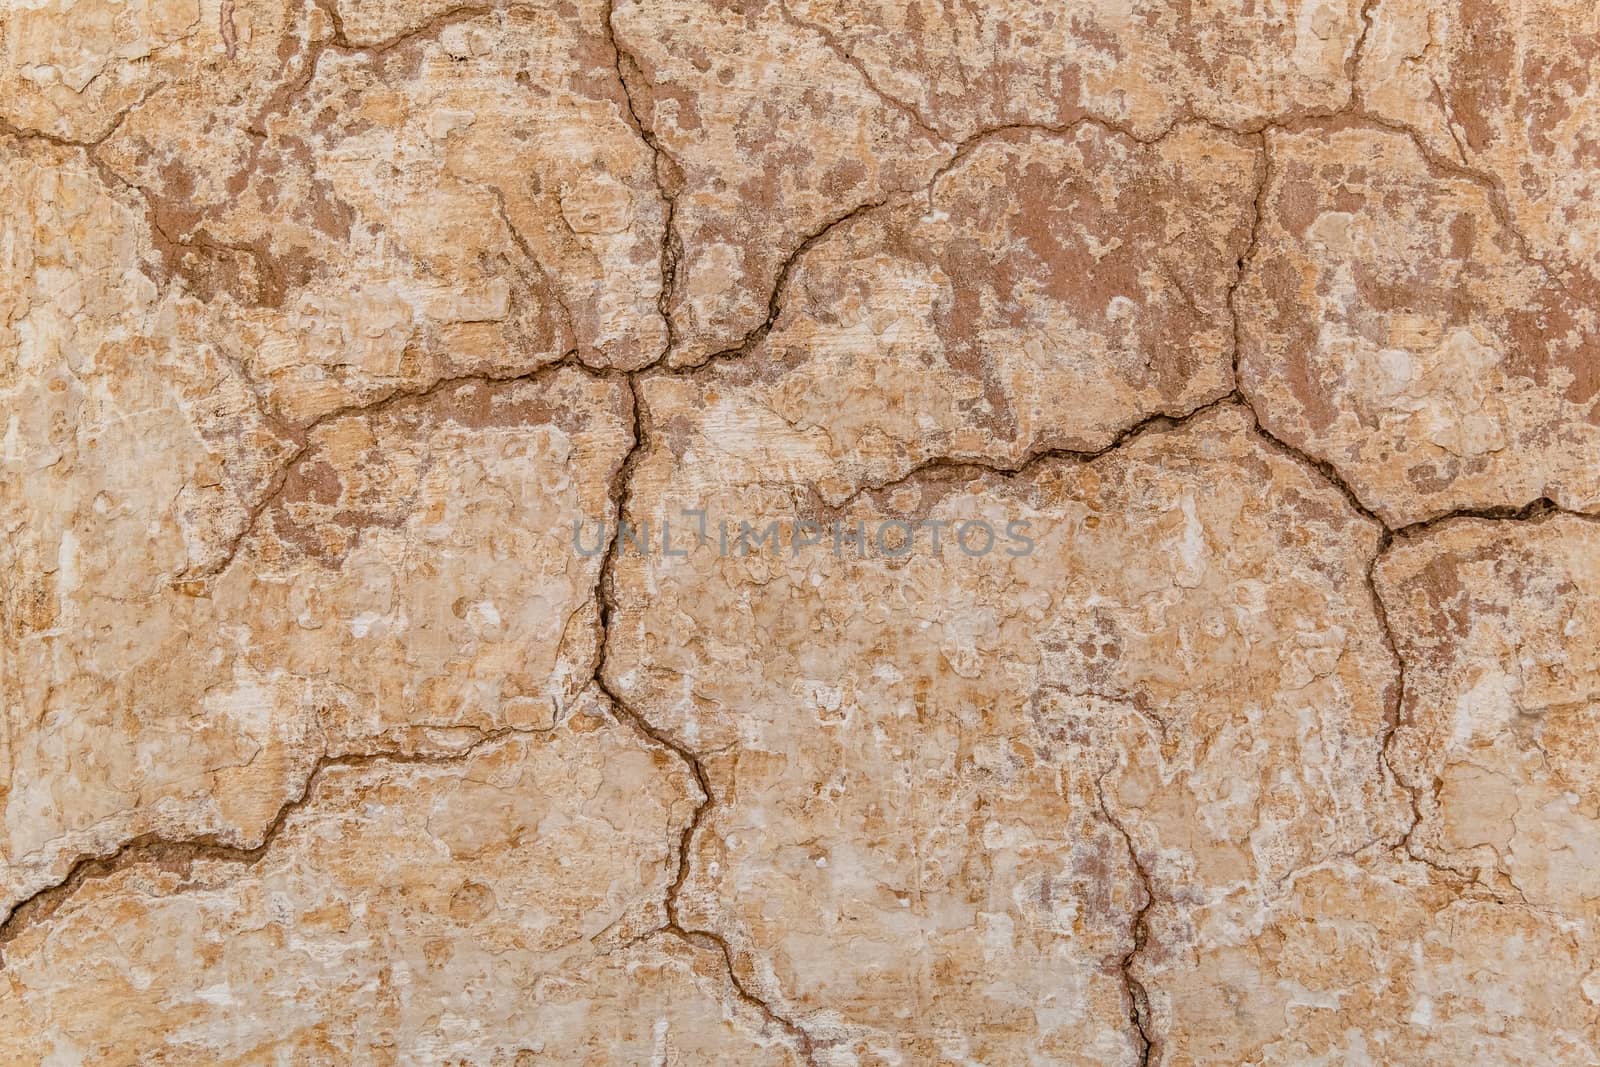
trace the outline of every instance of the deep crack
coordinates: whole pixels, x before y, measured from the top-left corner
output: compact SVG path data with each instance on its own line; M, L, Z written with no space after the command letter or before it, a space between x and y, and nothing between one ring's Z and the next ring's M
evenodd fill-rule
M332 419L372 414L464 384L525 381L569 367L627 384L632 439L607 492L617 518L594 584L599 633L591 678L621 720L649 741L673 753L691 771L701 795L673 850L672 878L663 895L664 931L719 954L735 994L795 1041L807 1061L814 1064L817 1044L803 1027L745 986L735 965L735 953L722 934L683 926L680 905L697 836L718 801L702 758L627 702L607 674L611 629L617 616L616 566L636 468L650 447L649 414L640 397L639 375L655 367L676 374L749 354L769 335L779 316L792 275L802 258L837 229L866 213L900 201L890 196L861 203L813 228L781 262L769 294L765 319L734 345L683 369L664 366L679 343L672 313L683 246L675 224L684 175L637 107L635 96L650 87L642 64L617 41L613 0L603 21L630 125L652 153L654 183L664 206L657 305L668 337L662 353L646 367L625 375L597 372L577 360L575 351L533 370L505 376L477 375L443 379L418 389L398 388L371 403L341 407L296 430L296 448L280 465L222 561L196 577L214 576L229 568L266 511L277 502L292 471L309 454L312 431ZM1089 122L1147 144L1167 136L1183 121L1197 121L1219 132L1256 136L1259 142L1251 225L1225 300L1232 321L1233 390L1182 413L1152 413L1120 431L1105 447L1090 451L1035 447L1012 466L966 457L933 456L891 481L860 487L833 508L842 511L865 493L879 493L939 469L983 470L1014 476L1045 459L1094 460L1144 436L1173 428L1222 405L1237 403L1251 413L1257 435L1275 451L1291 457L1338 490L1352 510L1376 526L1378 544L1363 576L1396 680L1386 704L1377 770L1409 793L1413 820L1394 847L1433 869L1473 882L1471 875L1418 854L1411 838L1421 821L1420 789L1400 779L1390 755L1407 699L1407 667L1376 580L1376 567L1397 540L1419 537L1448 522L1468 519L1539 522L1560 513L1600 522L1600 516L1564 510L1544 497L1520 507L1461 508L1401 526L1391 526L1364 502L1333 464L1285 441L1266 425L1242 375L1243 321L1238 294L1258 250L1272 168L1270 134L1317 127L1362 126L1407 136L1433 175L1466 180L1484 191L1494 216L1516 243L1523 259L1564 291L1566 285L1519 231L1503 179L1471 167L1458 139L1459 163L1437 154L1418 130L1367 111L1360 88L1360 70L1376 0L1365 0L1360 9L1361 30L1346 61L1351 99L1338 110L1297 114L1237 127L1191 117L1174 121L1157 135L1142 137L1102 119L1087 117L1066 126L1011 124L984 129L961 141L923 186L900 199L926 193L985 140L1010 130L1037 130L1065 136ZM485 745L525 731L506 728L487 733L461 752L443 756L393 752L318 757L299 793L281 807L254 847L236 847L211 834L176 840L144 834L103 855L79 857L61 879L15 904L0 922L0 951L32 924L45 921L85 883L143 863L189 868L203 860L254 865L268 852L292 815L310 802L325 771L374 763L435 764L460 762ZM1124 841L1144 896L1130 926L1131 946L1119 965L1141 1064L1157 1062L1160 1051L1147 990L1133 972L1150 936L1149 913L1157 899L1151 876L1128 829L1113 814L1104 791L1104 773L1095 781L1101 815ZM307 87L325 50L379 54L455 22L508 8L504 5L455 7L382 42L352 45L334 0L313 0L331 22L332 36L310 41L299 76L278 87L257 116L256 125ZM166 236L150 193L115 172L96 152L149 93L92 140L76 140L0 122L0 133L84 151L105 181L143 194L153 229ZM826 45L857 70L874 93L910 118L923 133L950 144L915 108L885 93L852 54L827 31L801 22L824 37ZM499 212L525 253L530 252L506 216L502 197ZM179 245L208 239L202 232L176 240ZM233 250L258 255L254 247Z
M769 296L767 311L763 322L746 332L738 344L706 355L695 362L667 368L669 372L682 374L697 370L714 362L744 357L757 347L770 333L782 309L783 301L792 273L800 259L814 247L834 232L862 215L886 206L891 202L889 198L861 202L848 211L829 219L808 233L780 264Z
M467 760L483 747L509 738L543 731L517 727L505 727L487 732L458 752L443 754L390 751L321 755L309 770L298 795L282 804L254 846L235 846L213 834L173 839L154 832L138 835L105 854L78 857L62 878L15 903L0 922L0 968L4 967L4 949L27 928L47 920L87 882L107 878L132 867L151 863L168 870L183 869L186 874L201 861L237 863L249 868L263 860L293 814L310 803L323 774L330 769L360 767L380 763L396 765L450 765Z
M1130 923L1131 947L1121 958L1119 965L1130 1022L1134 1029L1141 1067L1148 1067L1159 1055L1159 1036L1152 1036L1153 1021L1148 993L1143 983L1134 976L1133 971L1137 958L1147 942L1149 935L1148 913L1154 906L1157 898L1150 874L1141 859L1133 837L1118 818L1112 814L1104 790L1104 780L1109 770L1098 775L1095 782L1101 815L1108 824L1120 834L1128 851L1130 862L1139 880L1144 898Z
M615 514L611 536L598 571L594 595L598 603L599 636L591 681L605 694L620 718L632 726L641 736L669 751L688 767L702 796L680 836L675 853L674 875L664 894L663 905L666 921L660 929L680 937L692 944L714 945L722 957L729 981L740 999L758 1008L765 1019L793 1037L807 1063L815 1064L816 1041L801 1025L749 989L736 970L733 951L721 933L682 925L678 901L689 874L690 856L697 833L717 801L713 784L698 754L657 726L623 697L607 675L611 628L616 610L615 564L621 553L621 529L626 516L634 468L648 450L651 437L647 406L641 401L637 379L641 371L627 375L632 443L612 479L609 495Z

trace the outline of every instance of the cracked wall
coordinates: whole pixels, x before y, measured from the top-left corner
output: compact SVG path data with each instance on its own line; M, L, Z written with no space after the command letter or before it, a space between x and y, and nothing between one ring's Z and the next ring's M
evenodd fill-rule
M7 1063L1417 1064L1600 1063L1600 214L1599 13L1572 0L1276 0L1263 4L833 3L66 0L0 12L0 710L0 1048ZM975 522L1030 535L977 554L960 531ZM780 544L721 543L724 521L774 527Z

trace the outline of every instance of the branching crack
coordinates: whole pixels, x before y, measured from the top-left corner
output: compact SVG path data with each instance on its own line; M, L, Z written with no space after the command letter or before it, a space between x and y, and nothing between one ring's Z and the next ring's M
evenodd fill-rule
M1403 713L1405 697L1405 667L1375 575L1379 561L1393 540L1394 532L1366 505L1330 462L1312 456L1280 438L1264 424L1256 402L1247 391L1241 365L1244 348L1243 315L1237 298L1259 249L1260 231L1265 218L1266 199L1272 178L1272 154L1269 134L1264 130L1260 132L1259 157L1249 239L1236 264L1238 271L1225 299L1232 321L1234 398L1250 412L1257 436L1272 450L1300 463L1338 491L1352 510L1367 520L1378 532L1376 548L1362 576L1383 643L1391 660L1395 683L1386 697L1383 735L1378 739L1376 772L1381 780L1393 780L1409 793L1412 816L1411 826L1398 844L1405 844L1421 816L1415 791L1409 789L1394 770L1389 753ZM1358 98L1353 88L1352 102Z
M1276 435L1262 420L1257 399L1247 391L1241 366L1244 339L1237 293L1256 254L1272 172L1271 142L1266 129L1260 132L1260 157L1250 239L1237 264L1239 273L1225 301L1233 320L1235 393L1229 398L1250 410L1257 435L1271 448L1315 472L1344 497L1349 507L1378 530L1377 544L1362 576L1383 643L1392 662L1395 682L1385 699L1384 730L1377 747L1377 770L1380 780L1391 780L1408 794L1411 821L1392 847L1406 856L1452 878L1471 883L1478 881L1469 873L1439 863L1420 852L1412 840L1422 820L1420 788L1406 781L1396 770L1391 754L1396 734L1404 719L1407 690L1407 666L1376 578L1377 566L1397 541L1423 535L1443 523L1471 518L1505 521L1540 521L1555 513L1573 514L1599 522L1600 517L1565 511L1544 497L1521 507L1502 507L1452 510L1430 518L1398 527L1390 525L1358 495L1330 461L1312 455ZM1359 107L1359 93L1353 95L1353 107ZM1366 20L1371 0L1362 9ZM1494 894L1501 903L1511 903ZM1415 140L1415 132L1405 130Z
M723 959L729 981L741 1000L758 1009L765 1020L793 1038L806 1062L815 1065L816 1042L805 1029L748 988L734 964L734 953L724 937L714 930L684 927L678 903L689 874L690 858L696 834L716 803L715 788L699 754L657 726L625 699L607 673L611 629L617 610L615 568L621 549L621 525L630 508L628 498L635 466L649 450L651 438L648 409L639 396L636 372L628 376L632 445L614 475L609 494L615 513L611 536L598 571L594 595L598 603L600 633L592 673L593 683L604 693L622 720L630 724L642 737L674 754L690 770L702 795L676 845L672 880L665 892L663 903L666 922L660 929L701 947L714 947Z
M683 171L656 135L653 122L646 122L635 101L636 90L630 82L638 82L647 89L652 87L637 57L620 44L615 28L616 0L608 0L603 23L604 34L613 54L615 71L629 124L653 155L652 176L664 207L663 236L660 254L660 289L657 299L657 307L666 331L666 343L653 364L666 360L677 344L677 330L672 308L677 286L677 272L682 253L682 241L676 230L677 199L683 185Z
M939 181L985 142L1012 132L1030 132L1066 137L1090 125L1123 136L1142 144L1153 144L1170 134L1172 126L1153 137L1141 137L1130 129L1097 117L1086 117L1065 125L1014 123L985 128L956 143L948 158L931 173L926 181L912 189L864 201L822 222L805 235L780 263L770 291L764 320L746 332L736 344L704 356L696 361L672 365L666 369L674 373L692 372L711 363L746 357L770 334L781 311L794 271L805 255L839 229L862 217L882 209L908 204L921 197L931 199Z
M657 306L666 328L666 344L657 359L630 374L592 370L574 352L532 371L504 376L480 375L443 379L419 389L397 388L374 402L337 408L295 431L294 448L275 474L223 558L196 578L225 572L266 512L279 501L292 470L305 459L316 427L343 417L373 414L468 383L504 383L535 379L568 367L627 386L631 441L607 491L617 519L594 583L599 632L591 679L623 721L649 742L669 751L691 771L701 795L671 851L672 877L663 895L664 932L719 954L736 995L795 1042L807 1062L815 1063L819 1043L794 1018L778 1011L741 979L733 948L719 932L685 926L681 902L697 837L719 801L702 757L627 702L609 670L610 638L619 613L615 570L621 547L620 522L629 512L634 473L651 446L650 416L640 396L640 376L648 371L688 374L715 361L746 357L770 335L801 259L836 230L869 213L925 194L931 200L938 182L986 140L1016 130L1067 136L1090 124L1145 144L1157 143L1185 122L1198 122L1220 133L1258 139L1250 228L1224 301L1231 319L1233 379L1230 391L1185 412L1152 414L1130 425L1100 449L1033 448L1012 466L949 455L927 459L893 480L859 488L834 508L845 509L865 493L883 492L940 469L985 470L1013 476L1051 458L1091 461L1151 433L1168 431L1222 405L1239 404L1252 414L1257 435L1272 448L1317 473L1377 530L1377 546L1363 578L1397 679L1386 699L1385 728L1378 749L1378 770L1410 793L1412 823L1393 847L1437 870L1468 878L1419 854L1411 839L1421 820L1420 792L1395 773L1390 753L1406 705L1406 665L1375 578L1377 564L1397 540L1417 537L1445 522L1468 518L1538 522L1562 510L1545 498L1522 507L1455 511L1393 528L1365 503L1333 465L1280 438L1264 423L1240 373L1244 339L1239 293L1257 251L1272 174L1271 133L1334 126L1362 126L1407 136L1433 174L1473 183L1485 192L1493 214L1517 244L1524 260L1564 287L1517 227L1504 181L1489 172L1440 156L1418 130L1367 111L1360 90L1360 72L1375 0L1363 2L1361 31L1346 62L1351 97L1344 107L1234 126L1183 115L1155 134L1142 136L1107 119L1087 117L1063 126L1015 123L983 129L961 140L919 189L864 202L830 218L805 235L777 268L763 320L734 345L683 368L668 365L679 342L672 312L684 248L676 225L685 176L637 102L653 89L643 63L618 41L615 0L609 0L603 21L628 122L653 155L653 180L664 207ZM326 770L375 764L459 763L483 746L523 731L507 728L486 733L465 750L445 756L390 752L320 757L307 775L300 793L281 807L254 847L233 846L212 834L174 841L152 833L133 838L105 855L79 858L60 880L17 903L0 922L0 951L31 925L46 920L85 883L146 862L188 872L198 860L254 865L269 851L294 813L310 803ZM1129 1020L1142 1065L1158 1061L1161 1048L1147 990L1133 973L1150 936L1149 914L1157 900L1154 882L1130 832L1112 812L1101 775L1095 782L1101 815L1123 838L1144 896L1131 922L1131 945L1119 962ZM335 0L314 0L332 26L329 36L310 42L299 76L272 92L254 125L310 84L323 51L378 55L463 20L511 8L511 4L455 6L391 38L365 46L351 43ZM154 229L162 229L149 192L114 172L97 151L142 99L93 140L74 140L0 121L0 134L83 150L108 183L135 190L145 197ZM874 93L911 120L921 133L949 146L953 142L914 107L882 90L866 68L831 32L795 19L783 6L786 17L822 35L826 45L857 71ZM498 211L526 255L538 263L506 215L503 196ZM183 244L202 238L163 234Z
M258 499L248 508L245 520L221 557L204 567L191 569L180 576L183 581L198 581L217 577L228 570L264 515L279 501L293 471L312 452L312 436L319 427L343 418L378 415L404 404L421 404L442 393L468 385L506 385L545 378L566 370L576 371L599 380L611 380L620 377L613 372L592 368L579 359L576 350L570 350L559 359L531 370L502 375L482 373L438 379L422 387L397 386L374 401L337 407L292 431L293 449L280 463Z

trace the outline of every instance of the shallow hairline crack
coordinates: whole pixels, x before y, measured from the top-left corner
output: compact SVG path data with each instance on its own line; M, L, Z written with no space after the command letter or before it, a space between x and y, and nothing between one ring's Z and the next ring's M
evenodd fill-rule
M901 112L923 134L936 142L951 143L951 138L937 128L914 105L891 94L881 88L865 64L841 42L833 31L824 26L813 23L794 14L786 0L778 0L777 8L781 16L792 25L811 32L821 39L827 48L856 71L871 92L895 110Z
M681 238L676 232L677 190L668 185L681 185L682 169L657 136L653 123L647 124L637 106L625 66L631 67L635 76L653 89L637 57L622 46L617 36L615 24L617 0L608 0L601 24L605 38L612 50L614 71L622 96L628 124L652 154L652 179L664 207L659 268L659 291L657 295L657 312L663 323L665 338L662 349L649 365L659 364L670 356L677 343L677 330L671 307L677 284L677 269L681 254Z
M57 147L78 149L91 153L115 135L129 116L170 83L162 81L149 87L134 101L114 114L111 121L103 131L92 138L80 139L51 133L44 130L19 126L0 115L0 133L22 142L36 141L50 144Z
M497 214L516 247L529 262L538 275L540 283L539 289L550 294L561 311L570 338L575 345L579 344L579 333L574 315L564 294L525 236L509 215L505 193L499 186L481 182L471 182L489 193L494 201Z

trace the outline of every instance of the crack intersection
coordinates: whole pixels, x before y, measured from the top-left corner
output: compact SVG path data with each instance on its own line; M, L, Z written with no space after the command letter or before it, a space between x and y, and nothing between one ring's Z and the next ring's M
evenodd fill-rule
M1408 793L1412 822L1390 848L1442 874L1483 888L1476 877L1420 854L1412 839L1422 819L1422 787L1409 784L1395 770L1391 752L1407 711L1407 666L1375 576L1377 565L1399 540L1418 538L1447 523L1466 520L1538 522L1560 513L1600 522L1600 515L1563 509L1544 496L1519 507L1461 508L1397 527L1384 521L1330 462L1284 440L1262 419L1261 406L1242 369L1246 317L1238 294L1257 256L1273 172L1272 134L1351 124L1406 136L1434 175L1468 181L1484 192L1495 217L1517 245L1522 259L1566 292L1557 268L1535 254L1517 224L1503 178L1438 155L1418 130L1370 112L1362 98L1360 75L1376 0L1364 0L1359 13L1362 26L1346 64L1351 98L1339 109L1306 112L1232 126L1184 113L1156 135L1143 137L1106 119L1088 115L1063 127L1016 123L987 128L954 143L914 107L887 94L835 36L783 11L791 21L821 34L827 46L853 67L874 93L912 121L922 133L954 147L922 187L854 205L808 232L781 261L770 290L765 318L736 344L685 366L671 363L682 340L673 314L684 250L677 224L685 173L648 123L635 98L654 92L643 65L617 38L615 0L608 0L603 25L629 125L651 152L653 180L664 210L657 305L667 336L662 351L644 366L628 372L595 370L569 351L555 361L518 374L447 377L420 388L398 387L373 402L341 407L293 430L293 449L279 466L221 561L184 579L212 578L228 570L267 512L279 501L293 469L310 455L313 431L334 419L371 415L466 384L528 381L569 369L627 386L631 442L607 490L617 521L597 571L594 592L599 632L590 680L622 720L647 741L672 753L690 772L701 795L670 852L672 877L663 894L664 924L642 936L665 932L719 955L735 995L793 1041L808 1064L830 1043L813 1037L794 1016L782 1013L741 979L734 950L723 933L684 926L680 901L691 874L693 850L720 800L702 757L625 700L609 664L611 634L618 618L616 576L621 520L631 510L635 471L652 445L650 415L639 386L646 374L694 375L715 362L749 357L771 333L800 262L820 243L861 216L925 195L986 140L1017 129L1066 136L1090 124L1150 145L1188 122L1256 141L1255 185L1249 229L1224 300L1232 330L1232 383L1228 392L1181 413L1154 413L1126 426L1101 449L1032 448L1012 465L956 456L932 456L892 480L859 487L830 510L841 513L865 494L885 492L941 469L978 470L1013 476L1046 459L1094 460L1149 434L1172 430L1222 405L1237 404L1250 413L1256 434L1275 451L1293 459L1340 493L1352 511L1375 526L1378 544L1363 577L1396 682L1386 698L1376 772ZM463 751L439 757L393 752L318 757L297 796L283 804L255 846L240 847L209 835L177 840L142 834L104 855L79 857L61 879L19 901L0 922L0 952L29 926L45 921L85 883L140 864L186 865L208 860L254 865L269 851L292 814L310 803L326 770L374 763L458 763L486 745L528 731L506 728L486 733ZM1122 837L1144 896L1130 923L1130 947L1119 963L1130 1025L1141 1064L1159 1063L1162 1049L1147 990L1134 973L1151 936L1149 913L1161 897L1129 829L1111 812L1102 775L1095 781L1101 817ZM330 36L309 43L301 82L267 103L283 105L311 81L324 50L380 54L452 23L517 5L462 5L380 43L353 46L334 0L314 0L333 28ZM82 151L104 180L143 195L152 227L167 237L151 194L111 169L98 150L157 89L126 109L94 140L74 140L0 121L0 134ZM544 271L506 215L504 197L496 190L501 217L526 255ZM175 243L200 241L198 233ZM237 368L253 391L257 384Z

